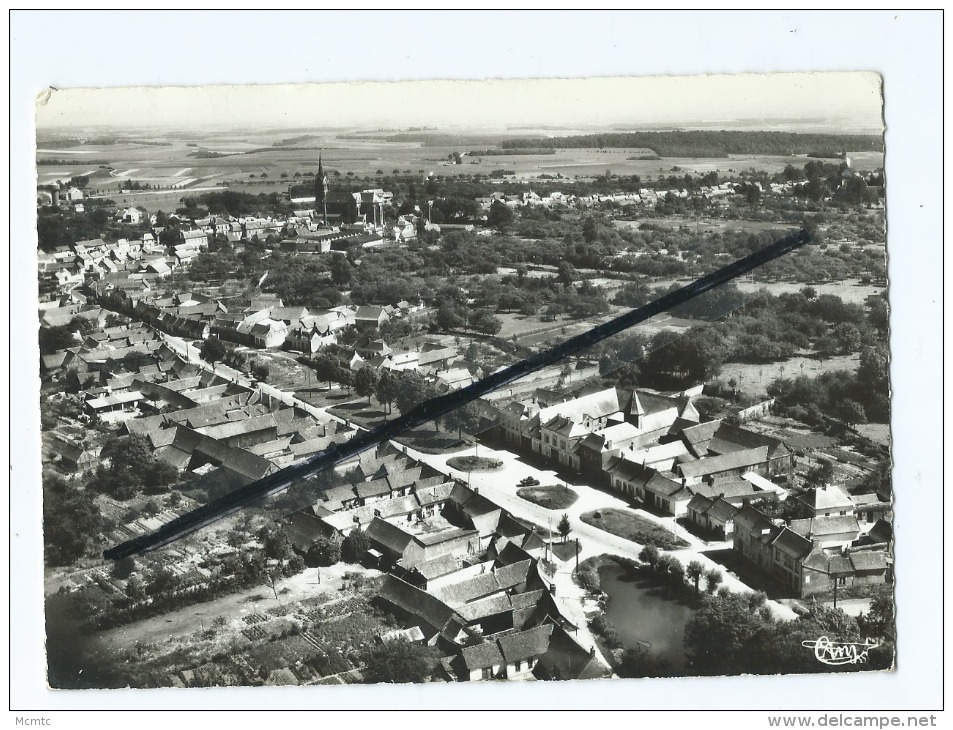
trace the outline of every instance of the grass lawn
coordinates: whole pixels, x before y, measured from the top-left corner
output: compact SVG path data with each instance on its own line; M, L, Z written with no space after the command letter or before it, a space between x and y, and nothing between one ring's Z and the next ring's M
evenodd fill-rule
M452 457L446 463L451 468L463 471L473 471L478 472L493 471L502 468L502 461L492 458L472 456Z
M573 490L561 485L522 488L517 490L517 495L521 498L551 510L562 510L567 508L577 501L579 495Z
M688 543L681 539L672 535L669 530L651 521L629 513L614 509L602 509L581 514L581 520L588 524L615 535L642 545L652 545L660 549L670 550L687 547Z

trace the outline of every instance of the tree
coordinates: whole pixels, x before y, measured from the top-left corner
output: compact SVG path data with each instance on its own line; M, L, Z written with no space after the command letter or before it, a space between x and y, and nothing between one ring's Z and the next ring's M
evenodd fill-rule
M557 280L565 286L569 286L578 278L578 274L574 266L569 262L564 260L559 262L557 276Z
M709 594L715 594L723 580L723 576L719 570L712 568L705 573L706 585L706 589Z
M397 390L396 378L389 369L385 369L380 372L375 389L375 395L380 403L386 404L388 415L392 412L391 405L396 396Z
M869 612L859 621L866 635L891 640L895 639L895 631L894 614L895 610L893 596L888 595L878 595L871 600Z
M127 500L145 491L155 491L166 487L178 477L178 471L166 462L160 461L154 457L148 440L142 435L134 434L128 436L111 438L104 446L100 455L101 465L89 483L89 487L96 491L107 494L118 500Z
M645 545L642 549L639 555L639 560L644 563L654 568L661 556L660 550L652 545Z
M700 592L700 580L705 574L706 569L703 563L698 560L693 560L688 565L686 569L686 573L689 579L693 582L696 592Z
M625 678L664 677L674 676L670 664L667 660L653 654L644 646L640 644L633 648L625 650L622 655L617 668L618 676Z
M502 328L502 320L492 314L487 310L479 310L470 318L470 326L475 330L484 334L491 335L495 335L499 333Z
M487 220L488 224L502 231L506 226L510 225L513 221L514 216L513 212L506 204L499 200L495 200L490 207Z
M821 488L826 486L831 483L834 479L835 474L833 466L830 462L824 459L818 459L817 465L809 469L805 477L805 486L809 488Z
M266 558L279 561L279 564L283 567L286 560L293 556L294 552L290 539L284 529L277 525L272 524L264 527L259 534L259 540L263 546L263 553Z
M839 405L837 412L840 419L849 426L867 423L867 417L864 407L856 401L851 399L844 399Z
M596 241L598 237L598 226L596 220L592 217L587 217L583 223L582 232L584 240L588 243L592 243Z
M564 513L559 521L557 529L564 543L565 543L571 531L571 526L568 514Z
M655 564L654 569L657 575L663 580L673 586L679 586L684 582L685 576L685 570L681 562L676 558L669 554L665 554L660 556Z
M350 284L353 276L353 271L346 257L342 255L334 255L332 259L330 267L332 282L337 286L342 287Z
M259 381L267 381L270 374L270 368L269 364L261 360L256 360L251 367L251 372L254 378Z
M429 680L437 662L434 650L430 647L402 641L394 641L377 647L364 653L362 674L366 683L421 683Z
M69 485L58 475L44 475L43 532L46 564L53 566L69 565L84 555L92 547L94 540L106 527L106 522L98 506L92 499L93 495L79 490Z
M444 427L451 430L457 430L458 434L458 438L462 438L464 430L470 435L477 430L482 421L480 413L475 403L471 402L452 410L443 418Z
M375 392L378 381L378 374L369 366L365 365L357 373L355 377L355 390L359 396L368 398L368 404L371 404L371 397Z
M200 350L200 357L207 362L213 365L217 362L221 361L225 356L228 349L224 342L217 338L209 338L204 341Z
M424 401L428 400L436 395L436 391L433 385L429 383L416 371L404 371L397 380L397 386L395 398L395 403L401 413L405 413Z
M462 313L465 312L465 308L459 308L450 303L444 303L439 308L436 315L436 324L442 330L450 330L457 329L463 326L465 321Z
M325 538L317 538L309 548L307 554L306 563L313 567L327 567L338 563L341 559L341 544L334 540Z
M341 555L344 560L351 563L359 562L362 556L371 548L371 541L363 530L355 529L348 534L344 539L341 546Z
M691 662L692 670L704 675L735 674L750 670L745 661L745 652L752 644L752 639L768 627L773 621L764 593L742 594L723 589L716 594L706 597L703 605L687 622L684 633L684 644Z

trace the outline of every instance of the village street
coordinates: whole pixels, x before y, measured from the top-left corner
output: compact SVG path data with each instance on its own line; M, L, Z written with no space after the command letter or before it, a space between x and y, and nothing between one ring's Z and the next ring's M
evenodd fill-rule
M580 517L583 513L598 509L614 508L630 512L660 525L689 543L690 547L670 552L686 566L691 560L700 560L707 569L714 569L722 573L723 585L736 592L749 592L753 590L723 567L706 556L702 550L727 547L727 543L706 543L675 524L671 517L663 519L649 512L630 508L625 501L576 481L566 482L551 470L540 470L528 464L515 454L479 445L480 457L500 459L504 468L490 472L465 472L446 466L449 458L476 454L476 449L472 448L450 454L431 455L408 449L407 453L444 473L462 480L515 516L555 530L563 513L568 514L571 527L570 538L578 538L580 543L579 560L606 553L618 555L637 560L643 546L604 531L582 521ZM566 510L550 510L516 496L517 482L528 476L536 478L543 485L568 484L579 496L578 500ZM557 593L582 594L570 578L576 564L574 560L565 562L557 572ZM786 620L795 618L796 614L790 608L770 599L768 603L775 617ZM578 605L579 601L573 600L566 605Z

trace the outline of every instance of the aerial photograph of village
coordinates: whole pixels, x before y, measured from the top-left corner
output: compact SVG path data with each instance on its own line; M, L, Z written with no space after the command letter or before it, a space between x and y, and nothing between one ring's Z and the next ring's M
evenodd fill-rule
M837 73L790 82L786 75L738 81L777 89L775 113L734 117L718 76L697 80L719 104L709 115L665 105L684 91L674 77L645 114L605 109L589 121L566 93L564 117L501 106L471 120L405 112L382 124L379 117L334 112L338 88L242 87L218 98L215 91L113 90L52 91L36 103L36 175L44 568L48 684L60 689L539 681L883 671L894 668L895 649L884 135L879 78L869 73ZM431 400L457 392L802 230L811 242L704 294L332 465L312 470L147 549L130 549L201 509L315 459ZM789 103L803 89L834 89L850 110L798 117ZM165 105L196 111L178 124L134 112ZM380 108L415 90L409 83L382 84ZM459 106L460 88L442 103L440 87L428 90L434 108ZM112 104L117 113L105 120L89 111Z

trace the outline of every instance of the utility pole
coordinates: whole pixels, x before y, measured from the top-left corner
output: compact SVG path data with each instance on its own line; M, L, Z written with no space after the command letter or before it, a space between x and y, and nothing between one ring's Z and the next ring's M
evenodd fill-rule
M828 575L832 578L833 582L833 607L836 611L837 605L837 575L831 572L832 557L828 557Z
M575 553L576 561L576 565L575 565L577 572L579 567L579 558L580 546L579 539L578 536L575 540L576 544L576 549Z

